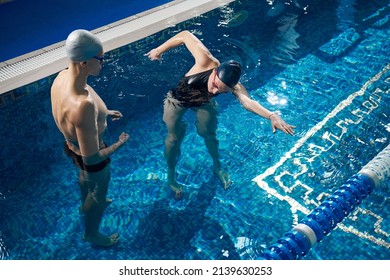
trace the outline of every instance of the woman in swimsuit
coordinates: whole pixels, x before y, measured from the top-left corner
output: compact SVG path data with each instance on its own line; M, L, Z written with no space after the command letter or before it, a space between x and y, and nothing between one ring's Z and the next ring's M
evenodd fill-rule
M226 190L230 187L231 181L227 172L222 169L219 158L218 141L216 137L217 119L217 112L213 100L217 95L231 92L238 100L245 109L271 121L271 126L274 133L278 129L290 135L294 134L293 126L288 124L277 114L268 110L254 100L250 98L245 88L239 81L241 74L241 65L235 61L228 61L221 64L210 52L198 38L188 31L182 31L159 46L146 54L152 60L159 60L163 53L173 48L184 44L195 59L195 63L180 81L177 86L168 93L164 103L164 112L163 119L167 127L168 133L165 140L165 156L168 167L168 184L174 192L177 199L182 198L183 188L175 179L175 168L181 153L180 146L185 134L186 125L181 121L186 111L190 108L196 112L197 120L196 124L198 134L204 138L205 144L213 160L213 167L214 171L221 181Z

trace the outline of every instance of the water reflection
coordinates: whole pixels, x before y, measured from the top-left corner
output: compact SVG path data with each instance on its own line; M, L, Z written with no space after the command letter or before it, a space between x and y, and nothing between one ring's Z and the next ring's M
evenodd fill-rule
M301 35L296 31L296 27L298 22L298 15L294 14L286 14L276 21L277 26L274 45L276 46L272 50L272 56L274 63L279 65L283 67L296 61L296 57L297 51L299 47L297 40Z
M342 30L346 30L347 29L355 26L355 15L356 9L354 8L356 0L339 0L339 4L337 8L336 12L338 19L337 25L338 29Z
M8 257L9 257L9 253L3 240L3 235L1 231L0 232L0 260L2 260Z

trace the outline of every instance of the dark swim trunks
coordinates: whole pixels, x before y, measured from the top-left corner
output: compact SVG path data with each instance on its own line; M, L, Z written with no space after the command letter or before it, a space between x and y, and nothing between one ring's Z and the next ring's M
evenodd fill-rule
M76 154L71 150L69 148L66 142L65 141L64 148L64 152L70 157L71 157L75 165L79 168L85 171L93 173L98 172L102 170L111 162L110 158L108 158L99 163L92 165L86 165L83 161L81 156Z

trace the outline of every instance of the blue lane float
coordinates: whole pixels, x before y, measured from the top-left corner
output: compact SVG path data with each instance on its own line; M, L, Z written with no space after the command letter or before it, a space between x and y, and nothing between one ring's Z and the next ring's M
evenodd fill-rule
M290 231L286 233L258 257L258 259L275 260L294 260L306 255L311 248L318 242L319 242L327 235L365 199L370 193L390 176L390 144L356 174L349 179L332 195L323 202Z

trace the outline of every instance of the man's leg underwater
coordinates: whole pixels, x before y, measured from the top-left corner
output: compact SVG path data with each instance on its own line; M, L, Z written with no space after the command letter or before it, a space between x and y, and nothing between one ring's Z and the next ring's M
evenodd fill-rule
M101 171L94 173L89 173L84 171L84 176L85 180L83 184L84 186L88 186L88 193L82 206L82 211L84 215L84 223L85 229L84 240L85 240L99 246L108 247L117 243L118 239L118 233L108 236L103 235L99 232L99 228L106 206L106 197L108 189L108 185L110 180L110 175L109 164Z
M89 186L88 182L85 177L85 173L86 173L84 170L80 170L79 175L79 180L78 182L80 190L81 198L81 205L79 208L79 212L82 213L83 213L83 207L89 192ZM108 198L107 197L105 205L106 209L112 202L112 199Z
M88 193L88 185L84 176L85 172L84 170L80 170L79 175L79 182L78 180L80 190L81 198L81 205L83 205L87 197Z

